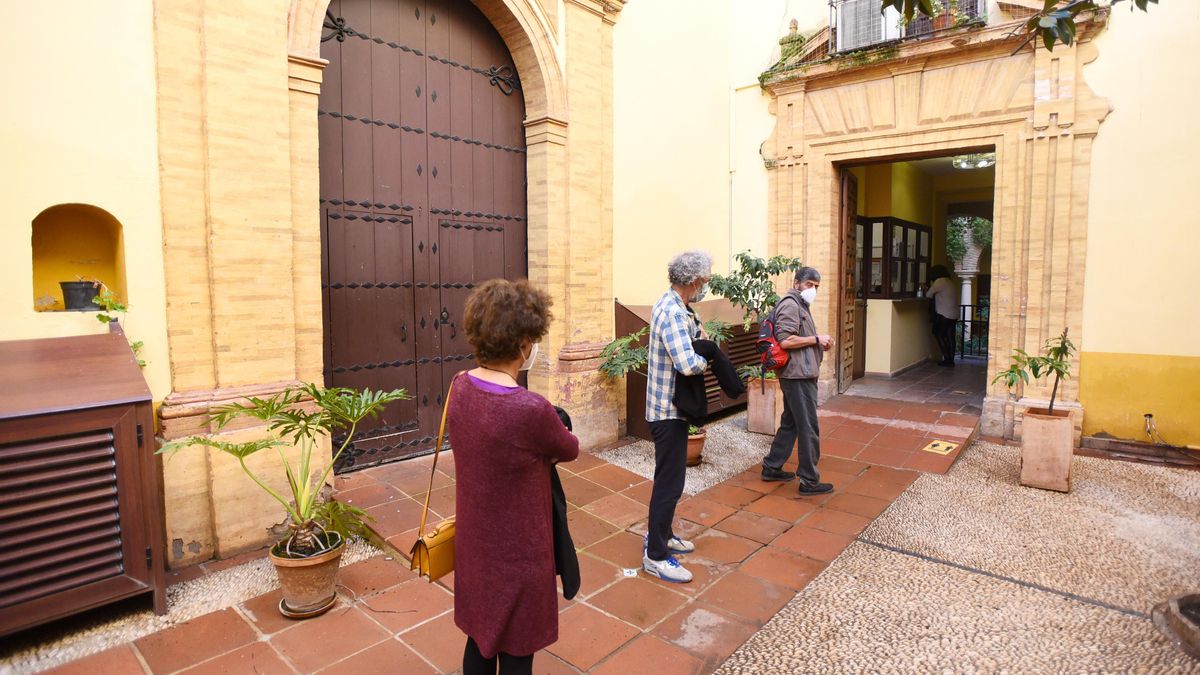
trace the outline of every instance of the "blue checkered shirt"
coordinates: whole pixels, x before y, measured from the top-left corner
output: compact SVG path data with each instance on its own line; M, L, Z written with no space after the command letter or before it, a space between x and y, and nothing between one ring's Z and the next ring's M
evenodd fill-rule
M701 375L707 367L707 361L692 349L692 340L700 336L700 329L697 319L688 311L679 294L673 289L667 291L654 306L651 319L647 373L646 420L650 422L683 418L672 402L675 390L676 372L686 375Z

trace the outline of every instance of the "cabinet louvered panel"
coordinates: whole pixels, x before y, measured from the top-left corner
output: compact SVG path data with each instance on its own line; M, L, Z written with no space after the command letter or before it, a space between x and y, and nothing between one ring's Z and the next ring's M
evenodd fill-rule
M0 609L123 574L124 570L119 509L115 438L111 430L0 445Z
M757 332L752 333L744 331L741 326L737 324L734 328L731 338L722 345L735 367L739 368L744 365L759 363L758 355L755 349L755 342L757 338ZM715 376L710 369L706 374L705 381L710 414L744 401L740 398L735 400L724 396L720 389Z

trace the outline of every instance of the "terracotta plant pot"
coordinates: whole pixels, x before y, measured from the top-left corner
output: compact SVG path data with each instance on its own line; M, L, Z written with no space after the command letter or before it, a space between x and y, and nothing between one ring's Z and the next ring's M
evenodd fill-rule
M335 604L337 572L345 545L344 541L327 552L307 558L289 558L277 556L272 548L269 557L279 577L283 596L279 606L280 612L290 618L308 618L322 614Z
M698 466L702 461L702 452L706 439L706 431L702 428L696 435L689 435L687 447L687 458L686 462L687 466Z
M1069 492L1071 488L1071 469L1074 447L1073 423L1067 412L1059 410L1050 415L1045 409L1029 409L1023 416L1021 439L1021 472L1020 481L1022 485L1063 492Z
M762 434L774 435L777 430L783 408L783 401L778 379L768 379L764 380L755 378L747 382L748 399L747 408L747 427L749 431Z
M947 12L932 18L932 26L934 30L944 30L953 26L954 22L954 16Z

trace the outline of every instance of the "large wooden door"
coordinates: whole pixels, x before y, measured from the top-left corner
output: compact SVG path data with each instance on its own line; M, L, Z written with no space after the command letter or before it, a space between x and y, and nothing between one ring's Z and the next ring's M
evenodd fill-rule
M841 241L839 314L841 319L841 327L839 345L838 393L846 391L852 384L856 369L856 349L857 297L861 267L857 228L857 180L849 170L843 169L841 173L840 227L842 234Z
M455 373L472 366L472 354L461 327L464 299L479 282L492 278L522 278L527 274L524 106L512 59L498 34L469 0L332 0L326 19L321 55L328 60L319 105L320 158L326 385L356 388L405 389L415 398L390 406L379 419L370 423L337 465L340 472L426 452L433 447L446 387Z

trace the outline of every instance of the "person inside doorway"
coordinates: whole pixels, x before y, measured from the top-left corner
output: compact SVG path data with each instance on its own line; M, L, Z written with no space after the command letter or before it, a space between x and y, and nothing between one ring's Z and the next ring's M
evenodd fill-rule
M703 335L699 319L690 309L690 303L701 301L706 294L712 266L711 256L703 251L688 251L675 256L668 265L669 288L654 306L651 319L647 372L646 417L655 444L655 468L649 510L648 529L643 548L643 570L650 575L673 583L688 583L694 575L679 563L674 555L694 552L694 544L675 535L673 529L675 509L684 487L689 423L673 402L677 377L703 374L708 365L707 360L695 352L692 342Z
M763 459L762 478L767 481L790 481L797 475L801 478L798 490L801 495L825 494L833 490L833 484L821 482L817 465L820 454L819 424L817 415L818 377L824 353L833 348L832 336L818 334L810 309L816 299L821 279L819 271L811 267L802 267L796 272L792 289L777 303L774 311L776 323L776 340L788 353L789 359L778 375L784 400L784 407L779 427L767 457ZM791 454L794 446L797 450L798 464L796 474L782 469Z
M960 289L950 276L946 266L936 265L930 269L931 283L928 293L931 303L932 331L942 356L939 366L954 367L955 335L958 316L960 311L959 300Z

